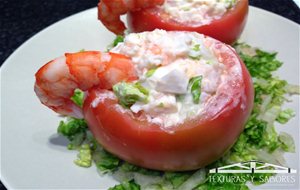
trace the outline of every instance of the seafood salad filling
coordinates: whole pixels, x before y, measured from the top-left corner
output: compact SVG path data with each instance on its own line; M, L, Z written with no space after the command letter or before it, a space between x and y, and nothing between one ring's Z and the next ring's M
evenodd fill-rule
M220 56L225 49L217 42L208 37L197 33L177 32L168 32L161 30L156 30L152 32L136 33L130 34L120 43L114 48L110 52L122 54L131 58L138 76L137 80L129 82L119 82L113 86L113 90L118 99L123 111L130 111L136 114L143 115L149 121L167 128L182 123L187 119L192 119L197 116L205 117L207 112L217 113L226 102L220 103L223 105L215 105L217 97L221 95L221 91L228 87L233 80L241 80L241 67L238 65L227 65L223 64L224 58ZM227 96L233 96L228 93ZM213 109L208 108L213 107Z
M157 7L164 13L168 15L172 19L180 23L187 23L193 26L205 25L210 23L214 20L220 19L227 11L234 7L239 0L165 0L163 5Z

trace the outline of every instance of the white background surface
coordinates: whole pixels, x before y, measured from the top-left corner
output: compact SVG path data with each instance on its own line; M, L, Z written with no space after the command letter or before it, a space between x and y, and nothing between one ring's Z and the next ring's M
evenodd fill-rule
M57 137L56 130L60 118L46 107L41 105L33 91L34 73L46 62L67 52L75 52L81 49L90 50L105 50L106 45L115 37L100 25L96 18L96 9L92 9L63 20L39 33L24 44L5 62L1 69L1 179L7 188L30 189L103 189L113 186L116 182L108 176L99 177L94 166L88 169L76 167L73 163L77 152L67 151L65 146L67 142L63 139ZM278 58L285 63L278 74L283 78L294 84L299 84L299 26L281 17L256 8L251 8L247 26L241 38L252 45L271 51L279 51ZM299 97L293 97L293 102L286 105L297 111L297 117L284 126L277 127L293 135L297 145L297 154L287 154L287 160L290 167L299 170L299 114Z

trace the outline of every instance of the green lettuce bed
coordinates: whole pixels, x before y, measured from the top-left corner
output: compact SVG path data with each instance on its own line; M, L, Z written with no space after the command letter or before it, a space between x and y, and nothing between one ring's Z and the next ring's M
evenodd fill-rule
M68 149L78 151L78 156L74 163L81 167L89 167L94 163L102 175L111 175L121 183L108 189L111 190L137 190L141 189L152 190L170 190L174 189L187 190L193 189L202 190L240 190L249 189L247 183L251 182L255 185L265 183L272 174L209 174L209 169L234 163L255 160L264 161L275 164L282 165L286 165L283 156L284 152L295 152L295 146L292 137L288 134L283 132L277 133L273 125L277 122L283 124L287 123L295 114L293 110L289 109L281 109L284 102L288 100L289 95L299 94L299 86L291 85L286 81L281 79L273 75L273 72L279 69L284 64L276 59L276 53L271 53L255 48L243 43L236 43L234 47L246 65L252 77L254 83L255 93L254 108L244 130L233 147L220 159L204 168L195 171L183 172L167 172L151 170L139 167L128 163L120 159L106 151L97 143L88 129L86 122L82 119L68 118L60 122L58 129L58 133L69 139ZM72 98L75 103L82 106L83 94L81 91L77 90ZM114 46L123 41L121 37L117 37L113 45ZM215 179L226 179L228 180L217 180Z

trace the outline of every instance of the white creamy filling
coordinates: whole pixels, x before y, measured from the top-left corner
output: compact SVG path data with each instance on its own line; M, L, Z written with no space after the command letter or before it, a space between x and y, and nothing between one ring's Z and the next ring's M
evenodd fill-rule
M238 0L166 0L164 4L158 8L163 12L169 15L171 19L172 19L180 23L185 23L191 25L205 25L210 23L214 20L219 19L232 7L235 5Z
M139 77L138 82L142 84L145 88L149 90L149 100L147 103L138 101L129 108L133 113L144 112L149 122L155 123L167 128L176 124L183 123L186 119L195 117L205 111L207 105L218 92L218 89L229 80L228 73L223 64L216 57L211 47L211 40L207 40L203 35L197 33L179 32L168 32L160 30L135 34L129 34L124 41L110 51L120 53L131 57ZM195 104L189 86L189 80L193 77L202 76L200 102ZM151 69L156 69L150 77L145 74ZM239 66L235 72L240 73Z

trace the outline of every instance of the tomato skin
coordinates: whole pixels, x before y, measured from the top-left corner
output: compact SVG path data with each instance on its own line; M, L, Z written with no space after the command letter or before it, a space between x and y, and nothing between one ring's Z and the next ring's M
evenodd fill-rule
M100 100L96 106L92 104L99 96L109 91L95 88L90 90L83 106L84 116L90 129L99 143L108 151L133 164L147 168L168 171L180 171L196 169L205 166L221 157L234 143L244 128L244 125L252 109L254 93L251 78L244 64L240 61L242 70L243 80L240 91L243 95L237 100L238 104L231 102L225 105L221 112L216 115L204 120L195 119L187 121L182 124L173 127L171 131L162 130L158 125L145 121L138 120L131 112L119 112L117 99L113 98L107 98Z
M171 20L162 19L161 14L157 14L157 10L153 9L144 9L139 11L131 12L127 13L127 20L129 28L132 32L136 32L151 31L157 28L162 29L169 31L193 31L204 34L219 40L225 43L230 44L234 43L238 39L242 32L244 28L247 19L248 11L248 0L240 0L235 7L235 8L226 13L222 18L212 21L209 25L196 26L196 27L184 25Z

